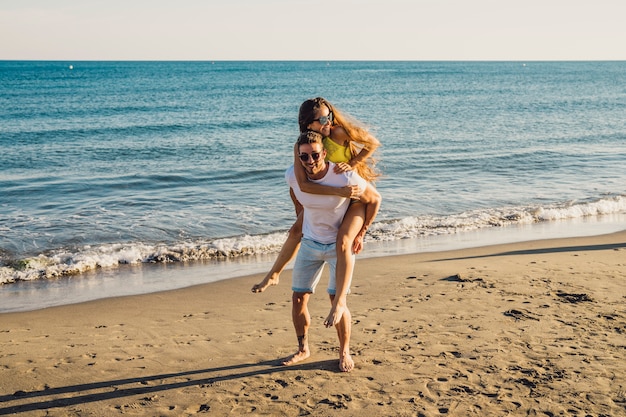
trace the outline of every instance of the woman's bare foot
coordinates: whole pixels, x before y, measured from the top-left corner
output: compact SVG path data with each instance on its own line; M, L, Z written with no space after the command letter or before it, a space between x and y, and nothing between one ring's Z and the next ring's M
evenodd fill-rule
M283 365L288 366L289 366L302 361L310 357L310 351L307 349L302 351L300 350L288 358L284 361L283 360Z
M345 354L340 355L339 365L339 369L343 372L351 372L354 368L354 362L349 353L345 353Z
M328 328L334 326L340 322L343 315L346 309L346 305L338 305L336 306L332 306L328 316L324 322L324 325Z
M256 284L252 287L252 292L255 293L260 293L264 291L266 289L271 286L275 286L279 284L279 274L277 273L272 273L274 274L270 274L266 275L264 279L260 283Z

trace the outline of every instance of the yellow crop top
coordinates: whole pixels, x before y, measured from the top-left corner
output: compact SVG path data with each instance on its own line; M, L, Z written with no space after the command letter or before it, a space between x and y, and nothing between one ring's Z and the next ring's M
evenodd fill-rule
M351 150L349 146L343 146L338 144L328 137L323 137L323 145L327 152L326 160L336 163L345 162L349 162L352 158Z

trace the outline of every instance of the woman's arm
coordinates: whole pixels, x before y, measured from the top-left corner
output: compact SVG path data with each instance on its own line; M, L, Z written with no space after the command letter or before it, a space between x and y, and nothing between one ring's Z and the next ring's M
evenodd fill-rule
M359 164L367 160L375 151L377 147L371 148L363 147L360 152L351 159L348 163L353 168Z
M337 126L332 130L331 135L333 139L338 143L342 143L347 147L352 140L357 144L360 150L356 155L354 155L348 163L352 168L359 164L364 162L373 155L376 150L380 145L380 141L366 131L358 132L361 133L360 138L351 138L347 131L342 126Z

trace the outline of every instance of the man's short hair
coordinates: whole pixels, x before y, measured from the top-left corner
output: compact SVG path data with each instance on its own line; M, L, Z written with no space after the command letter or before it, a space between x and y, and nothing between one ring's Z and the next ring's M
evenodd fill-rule
M323 141L323 137L320 133L313 131L310 130L303 132L299 135L298 140L297 142L298 146L306 144L318 143L323 144L322 139Z

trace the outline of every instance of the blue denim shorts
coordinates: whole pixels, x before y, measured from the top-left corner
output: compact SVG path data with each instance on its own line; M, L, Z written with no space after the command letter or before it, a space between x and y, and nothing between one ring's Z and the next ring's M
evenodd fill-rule
M337 267L337 243L326 244L320 243L307 239L302 239L293 269L291 288L293 292L299 292L314 293L317 285L320 281L325 264L327 263L330 271L330 279L328 282L328 294L335 294L336 286L335 271Z
M295 292L310 293L314 293L317 285L319 283L324 265L328 263L329 267L330 277L327 290L329 294L334 295L336 291L336 264L337 260L336 249L336 243L327 244L323 244L307 239L303 238L295 262L292 275L292 290Z

